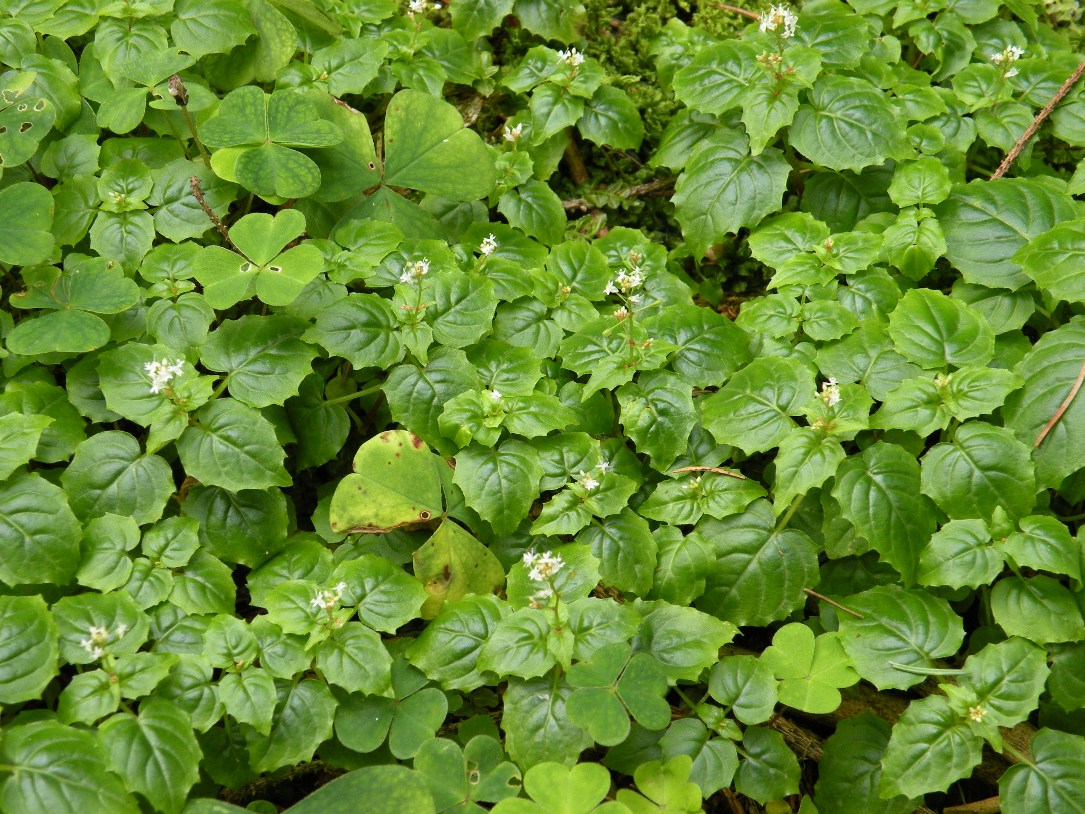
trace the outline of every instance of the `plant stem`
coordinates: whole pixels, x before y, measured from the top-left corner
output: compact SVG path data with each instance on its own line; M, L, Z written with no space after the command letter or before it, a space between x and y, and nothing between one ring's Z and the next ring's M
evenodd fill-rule
M781 518L774 529L774 533L778 533L786 527L798 509L806 495L798 495L792 502L785 513Z
M324 401L324 405L334 405L348 402L356 398L371 394L380 391L383 386L383 382L367 388L362 389L346 395Z

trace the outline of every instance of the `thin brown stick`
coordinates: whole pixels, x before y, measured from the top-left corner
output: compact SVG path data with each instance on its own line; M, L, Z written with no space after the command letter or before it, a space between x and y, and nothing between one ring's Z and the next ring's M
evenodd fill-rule
M192 193L203 211L222 236L226 246L232 249L234 248L229 236L228 230L223 223L213 211L206 201L201 187L201 183L198 176L194 175L190 177L189 183Z
M848 608L837 602L809 588L803 588L803 591L810 596L825 602L840 610L845 612L858 618L863 619L863 615L853 610Z
M1082 62L1064 82L1052 98L1036 116L1029 126L1006 156L1000 165L990 177L990 181L1003 176L1020 154L1041 125L1085 72L1085 62Z
M746 476L734 471L716 467L692 466L688 466L672 470L673 475L686 472L711 472L739 479L746 479Z
M1038 435L1034 442L1034 448L1039 446L1062 417L1080 390L1085 380L1085 360L1083 362L1077 377L1070 391L1057 410Z
M742 15L755 20L761 19L757 13L748 10L733 6L719 3L717 3L715 7L728 11Z

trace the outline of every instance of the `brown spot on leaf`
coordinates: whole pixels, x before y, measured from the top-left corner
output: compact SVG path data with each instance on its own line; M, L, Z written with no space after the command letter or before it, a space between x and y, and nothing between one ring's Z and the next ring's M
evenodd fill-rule
M413 446L417 449L421 449L424 445L423 440L419 437L413 434L410 434L410 440Z

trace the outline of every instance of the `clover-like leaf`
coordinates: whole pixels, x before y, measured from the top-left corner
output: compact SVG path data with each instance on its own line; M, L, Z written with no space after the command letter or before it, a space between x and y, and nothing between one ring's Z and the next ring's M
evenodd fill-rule
M807 625L793 623L780 628L773 637L773 644L763 652L761 659L773 672L780 683L778 687L779 699L782 703L814 714L830 712L839 706L841 698L838 688L850 686L858 681L860 676L854 669L836 634L827 632L816 637Z

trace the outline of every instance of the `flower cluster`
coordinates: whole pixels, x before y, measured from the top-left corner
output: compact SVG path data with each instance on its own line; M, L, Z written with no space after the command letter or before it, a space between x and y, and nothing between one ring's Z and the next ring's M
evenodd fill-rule
M519 123L514 128L506 124L503 131L503 137L505 141L514 143L518 141L522 134L523 124Z
M628 271L624 269L618 272L614 279L608 282L604 290L605 294L615 294L620 292L626 295L640 296L633 293L644 284L644 276L642 271L635 266Z
M987 714L987 710L982 706L970 706L968 710L967 718L972 721L977 723L981 722Z
M408 17L412 19L417 14L423 14L427 11L431 10L435 11L441 9L441 4L437 2L427 2L427 0L409 0L406 13Z
M427 257L420 260L407 263L403 272L399 277L399 281L404 284L412 284L428 274L429 270L429 262Z
M794 36L798 19L796 15L788 4L772 5L767 12L762 13L759 19L759 30L763 32L777 32L779 37L786 39Z
M551 551L547 551L542 554L527 552L523 554L522 559L525 566L530 568L529 578L535 581L547 581L557 573L565 564L560 556L553 555Z
M562 50L557 53L564 63L574 70L584 63L585 58L583 54L578 52L576 48L570 48L567 50Z
M100 659L106 654L105 647L112 641L118 641L127 633L128 626L124 624L119 624L112 633L105 627L93 626L89 627L89 637L81 640L80 645L90 654L93 659Z
M495 235L491 233L481 242L479 249L480 253L488 257L494 253L497 248L497 244Z
M834 407L840 400L840 396L839 387L835 378L831 377L821 387L820 397L828 407Z
M580 469L579 476L579 484L588 491L591 491L599 487L599 481L590 473Z
M170 381L183 372L183 361L171 362L167 357L160 361L156 360L145 364L144 368L151 380L150 393L158 394L169 385Z
M1004 78L1012 77L1018 75L1018 69L1011 66L1024 55L1024 49L1013 45L1009 45L1001 52L991 57L991 62L1001 70Z
M314 609L323 610L330 613L338 607L347 586L345 582L340 582L330 590L321 590L317 591L316 596L309 602Z

